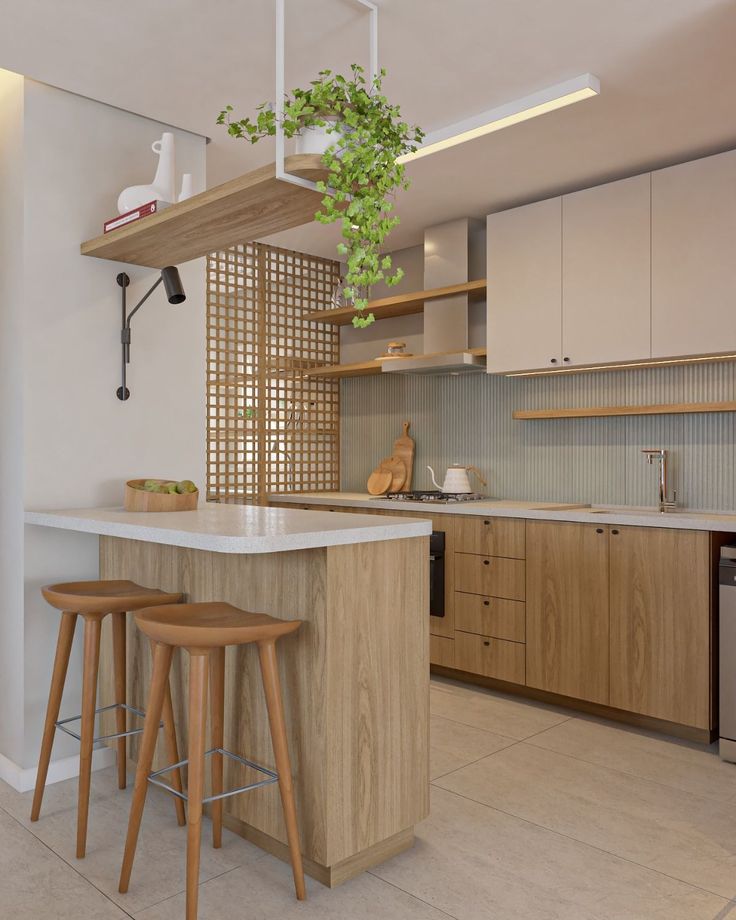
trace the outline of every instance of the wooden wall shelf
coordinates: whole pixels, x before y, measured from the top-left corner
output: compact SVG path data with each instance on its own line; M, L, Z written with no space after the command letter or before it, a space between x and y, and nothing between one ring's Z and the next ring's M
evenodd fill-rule
M287 229L311 222L323 196L318 192L275 178L275 164L269 164L172 206L161 212L83 243L80 250L83 255L157 268L174 265ZM286 170L315 181L325 178L326 174L319 155L297 155L286 158Z
M302 375L306 377L332 378L339 377L351 377L372 375L382 373L380 361L373 360L359 363L329 365L302 370Z
M302 371L304 377L349 377L373 375L382 373L382 365L386 362L379 360L370 360L365 362L350 364L340 364L309 368ZM487 354L485 346L467 349L467 353L483 357ZM421 357L430 358L436 355L413 356L409 357Z
M579 408L570 408L535 410L515 410L512 415L513 419L524 420L541 420L550 419L630 416L697 413L736 412L736 400L726 402L698 403L681 403L634 406L622 406Z
M487 285L486 278L454 285L423 291L408 293L370 301L365 312L372 312L377 320L391 317L423 313L425 301L466 293L477 300L485 294ZM303 315L306 320L337 325L349 325L356 313L353 307L334 309L310 312Z

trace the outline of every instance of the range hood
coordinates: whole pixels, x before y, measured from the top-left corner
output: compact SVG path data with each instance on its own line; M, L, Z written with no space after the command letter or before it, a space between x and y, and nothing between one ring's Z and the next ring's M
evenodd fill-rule
M425 302L423 316L423 349L425 354L382 361L382 373L451 375L484 372L486 368L485 348L471 348L469 344L469 300L467 292ZM429 290L459 284L485 277L485 223L474 219L463 218L425 229L424 238L424 289Z
M385 361L382 366L382 373L420 374L431 375L449 374L453 375L471 372L486 371L486 359L485 354L477 354L474 349L460 352L454 352L413 356Z

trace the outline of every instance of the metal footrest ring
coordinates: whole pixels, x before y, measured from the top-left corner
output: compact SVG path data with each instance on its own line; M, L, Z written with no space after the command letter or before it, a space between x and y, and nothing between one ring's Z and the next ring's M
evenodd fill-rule
M205 758L215 754L220 754L266 775L267 779L259 781L231 790L204 798L201 804L206 804L278 782L278 777L277 773L229 751L221 748L215 748L205 752ZM159 787L188 803L188 795L177 790L167 783L158 778L162 775L188 764L188 758L150 773L147 779L150 783Z
M122 709L139 717L145 719L145 712L124 703L115 703L110 705L96 709L95 715L116 709ZM81 742L81 735L66 727L68 723L79 721L83 718L79 715L54 722L56 728L62 731ZM118 732L93 738L94 743L126 737L143 733L144 728L131 729L124 732ZM164 724L162 720L158 726L162 728Z

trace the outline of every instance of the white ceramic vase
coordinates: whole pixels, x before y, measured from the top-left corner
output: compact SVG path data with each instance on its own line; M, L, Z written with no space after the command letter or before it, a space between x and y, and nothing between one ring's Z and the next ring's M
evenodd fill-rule
M180 202L192 197L193 193L193 189L192 174L188 173L184 173L182 177L181 191L177 200Z
M160 140L156 141L152 144L152 150L160 157L152 184L132 186L125 189L119 195L117 205L120 214L130 211L152 200L159 200L170 203L176 202L175 173L175 140L172 132L164 132Z

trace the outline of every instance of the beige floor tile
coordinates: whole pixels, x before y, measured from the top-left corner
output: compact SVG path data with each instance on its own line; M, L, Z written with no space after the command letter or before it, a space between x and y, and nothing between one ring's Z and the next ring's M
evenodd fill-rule
M434 715L430 719L430 778L435 779L516 742L512 739Z
M667 737L594 719L576 718L553 727L529 740L530 744L605 766L722 802L736 802L736 765L720 761L716 744L706 746Z
M81 877L75 871L4 811L0 811L0 916L9 920L123 920L127 915Z
M570 718L571 712L531 701L523 700L495 692L447 681L435 679L431 681L430 698L430 707L432 714L517 740L522 740Z
M256 864L242 867L210 881L200 887L199 920L232 920L235 916L260 920L403 920L446 920L448 915L368 873L331 890L310 879L307 880L308 896L305 902L295 900L290 867L268 856ZM182 894L136 914L136 920L180 920L184 915L185 898Z
M132 792L132 781L126 791L117 790L114 768L97 773L93 782L95 797L91 803L87 855L83 860L75 860L76 824L76 779L49 787L51 801L38 822L31 824L27 817L29 807L28 794L21 796L23 823L43 842L71 864L87 879L127 911L138 910L184 890L185 879L186 830L177 826L171 796L155 788L149 790L129 892L123 895L117 889ZM263 851L228 831L223 833L223 848L214 851L210 844L210 826L207 820L203 821L201 879L206 880L236 867L263 858Z
M373 870L374 874L419 897L460 920L711 920L729 905L724 899L464 798L434 788L430 818L419 826L416 846Z
M698 796L526 744L521 742L436 781L441 787L486 804L728 898L736 896L736 808Z

